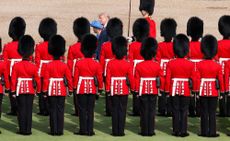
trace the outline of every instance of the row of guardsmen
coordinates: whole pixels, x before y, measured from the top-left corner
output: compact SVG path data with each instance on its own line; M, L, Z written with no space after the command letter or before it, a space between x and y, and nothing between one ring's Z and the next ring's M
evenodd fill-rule
M16 17L11 21L9 29L9 36L14 40L4 46L3 55L3 61L0 62L0 70L4 79L6 93L10 92L11 114L18 116L19 126L19 134L27 135L31 134L33 100L35 94L39 95L40 114L50 116L50 135L63 135L64 117L65 95L74 93L74 98L76 114L79 114L80 126L80 130L75 134L86 135L94 135L93 127L94 115L94 110L96 95L102 93L103 88L105 88L106 94L106 114L112 116L112 135L117 136L125 136L124 132L128 97L130 90L133 95L133 110L134 114L140 114L140 124L141 130L140 134L144 136L150 136L155 135L155 122L156 104L157 96L159 95L158 104L158 111L165 115L170 107L173 123L173 130L172 135L184 137L189 135L187 131L187 120L188 110L195 114L199 113L201 120L201 127L200 136L216 137L220 135L216 133L216 112L218 97L219 95L221 101L220 105L225 115L226 104L226 96L229 102L229 77L230 61L227 61L229 57L230 16L222 16L219 21L219 29L224 39L217 42L216 38L211 35L202 36L203 32L203 21L196 17L189 18L188 25L187 35L191 37L191 41L183 34L176 35L176 29L177 25L175 20L168 18L163 20L160 27L162 36L165 40L158 44L155 38L155 23L150 17L153 12L153 3L140 5L140 9L143 15L147 14L147 18L140 18L135 21L133 27L133 33L135 41L128 45L126 38L122 37L123 29L123 25L121 20L117 18L111 18L106 26L106 30L109 40L102 45L99 62L94 59L95 51L97 47L97 38L90 34L90 26L89 22L86 18L82 17L76 19L73 26L74 32L78 39L78 42L70 47L68 53L67 64L64 63L65 41L62 36L56 35L57 31L57 24L52 18L46 18L41 21L39 28L39 32L44 41L35 46L35 60L32 56L34 52L34 41L31 36L25 35L26 23L21 17ZM2 84L0 93L4 94ZM105 87L102 85L104 80Z

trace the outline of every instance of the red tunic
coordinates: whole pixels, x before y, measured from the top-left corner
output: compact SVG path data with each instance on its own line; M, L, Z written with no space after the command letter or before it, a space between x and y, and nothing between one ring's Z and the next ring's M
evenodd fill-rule
M106 76L106 71L108 62L112 59L114 58L114 56L112 50L112 43L110 41L103 43L103 44L101 48L100 59L100 63L102 67L104 72L104 76Z
M38 67L37 69L36 65L31 62L27 60L23 60L23 61L16 63L13 68L11 80L11 91L14 92L16 91L16 94L17 96L21 94L35 94L36 92L34 88L33 81L34 79L36 83L37 92L40 93L41 89L40 79L37 72L38 72Z
M135 69L137 64L143 61L145 59L141 56L140 52L141 48L141 42L134 41L136 42L133 42L129 45L129 49L128 58L131 63L132 63L133 67L133 75L135 71Z
M196 77L194 78L196 79L195 84L195 89L196 89L200 92L200 96L215 97L219 96L218 95L218 91L216 87L216 79L220 80L219 81L220 87L220 91L223 92L224 92L224 84L222 72L221 67L218 63L212 60L204 60L200 62L197 65Z
M229 83L230 78L229 80L230 74L230 60L228 61L226 61L225 64L225 69L224 80L225 84L224 82L225 86L225 91L228 92L230 91L230 81Z
M77 94L96 94L97 92L97 88L95 84L95 77L97 78L98 82L98 87L101 91L103 88L103 84L102 69L100 63L95 60L91 58L86 58L77 62L75 69L74 81L73 85L75 90L76 89L77 90Z
M67 80L68 84L68 88L71 93L73 90L72 78L71 73L67 65L60 60L54 60L46 65L45 66L45 70L46 70L44 74L44 78L43 91L46 92L48 91L48 96L66 96L67 92L66 91L66 87L64 83L64 76Z
M46 41L41 43L40 43L36 45L35 54L35 64L36 64L38 68L38 72L39 76L43 77L45 75L41 73L44 68L44 64L45 64L52 61L53 59L53 58L48 52L48 42Z
M161 69L160 64L151 60L146 60L148 61L144 61L138 64L137 63L135 74L135 91L139 92L139 95L150 94L158 94L158 90L156 80L157 77L160 77L161 83L164 83L163 71Z
M135 84L134 79L132 72L132 65L127 61L123 59L124 60L113 59L108 63L106 79L106 91L111 93L112 97L114 95L128 95L129 93L129 88L127 84L127 78L128 78L130 83L131 89L132 90L136 89L135 88Z
M186 96L190 96L189 79L193 79L194 81L194 64L188 60L184 58L177 58L170 61L167 66L165 84L165 88L166 92L170 92L170 95L173 96L177 95Z
M202 53L201 50L200 42L198 41L195 42L191 41L189 47L190 48L189 55L190 60L193 59L203 59L204 58Z
M223 62L230 60L230 40L222 40L218 41L218 51L217 55L219 60L220 65L221 63L223 73L224 75L224 65L225 63Z
M163 74L164 76L166 75L166 71L167 65L170 60L174 58L175 54L174 56L173 45L173 43L171 42L160 42L158 45L157 53L156 56L156 60L160 62L161 69L163 70ZM163 91L165 91L165 83L162 83L160 89Z
M7 70L9 75L11 76L12 72L12 68L15 63L20 61L23 58L19 55L18 50L18 41L13 41L9 43L8 43L4 46L3 53L3 57L5 62L7 62ZM15 59L17 60L14 60Z
M9 90L10 86L9 85L9 75L7 69L6 63L2 60L0 62L0 76L1 74L0 78L1 80L3 75L4 77L5 85L5 89ZM3 94L4 93L3 88L3 87L0 83L0 94Z
M74 76L74 73L76 62L83 58L84 58L84 56L81 51L81 44L82 43L78 42L74 44L69 47L67 60L67 64L70 70L71 70L72 76Z
M150 27L149 36L150 37L156 38L156 24L154 20L149 17L146 18L146 19L148 22Z

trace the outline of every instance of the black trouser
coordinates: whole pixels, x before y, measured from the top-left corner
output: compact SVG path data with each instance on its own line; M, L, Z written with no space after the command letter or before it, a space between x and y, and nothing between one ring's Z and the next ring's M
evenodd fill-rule
M11 92L9 93L10 107L11 105L10 109L10 113L16 114L17 112L17 102L16 98L13 97Z
M32 94L20 94L20 95L16 97L18 106L18 116L17 114L18 118L19 128L19 132L23 134L29 134L31 133L32 121L32 115L33 103L34 95Z
M189 116L190 116L194 117L196 114L196 97L197 96L193 95L190 97L189 108Z
M133 94L133 106L132 104L133 107L132 112L133 110L133 115L140 115L140 105L139 96L138 98L139 93L135 92Z
M201 107L200 106L200 102L199 93L197 93L196 96L196 116L200 116L200 111Z
M74 92L73 96L74 108L74 112L76 113L74 113L77 117L79 115L78 102L77 96L75 92Z
M2 109L2 105L3 95L4 94L0 93L0 117L1 119Z
M79 108L79 118L80 128L79 133L82 134L87 134L91 135L94 134L93 128L94 124L94 115L95 99L95 94L78 94L77 96Z
M227 113L227 106L226 108L227 103L226 100L227 102L227 97L225 95L220 99L219 100L219 116L225 117Z
M144 135L149 136L147 135L152 135L154 134L155 126L155 119L156 103L157 95L143 95L139 97L140 99L140 120L141 134Z
M227 96L227 102L226 106L227 104L226 108L227 106L226 113L226 114L229 118L230 116L230 96Z
M179 96L177 95L172 97L171 96L172 104L172 114L173 128L173 132L177 134L183 134L187 133L187 117L190 97L183 96Z
M50 120L50 133L53 134L63 134L64 122L64 113L65 101L65 97L63 96L49 96L48 99L49 104Z
M161 91L160 94L161 94L158 98L158 113L161 115L165 115L167 111L167 98L165 94L165 92Z
M128 97L127 95L123 96L122 96L115 95L111 97L112 103L112 134L116 136L120 136L124 135L124 131L126 118L127 105Z
M39 113L44 114L42 115L47 115L49 113L48 108L49 110L48 102L48 98L46 97L44 97L44 93L42 92L40 96L39 94ZM41 88L43 85L43 78L41 78Z
M216 135L216 111L218 98L216 97L200 97L201 114L201 135L207 136L212 135Z
M106 116L111 116L112 108L111 97L109 93L106 93L105 96L105 106Z

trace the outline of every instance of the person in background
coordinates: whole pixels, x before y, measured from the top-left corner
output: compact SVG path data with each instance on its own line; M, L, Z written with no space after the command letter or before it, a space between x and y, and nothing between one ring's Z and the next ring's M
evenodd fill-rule
M53 60L53 56L49 54L48 49L48 41L52 36L57 34L57 24L55 20L47 17L48 18L45 18L40 22L39 29L38 28L40 36L43 38L43 41L36 45L35 52L35 64L37 65L38 69L38 73L40 77L41 81L41 86L43 85L43 81L44 73L43 75L45 65ZM42 92L40 96L39 94L39 111L38 115L48 116L49 113L48 108L48 100L46 96L45 98L43 93Z
M109 41L105 42L102 46L101 50L100 61L101 66L102 66L104 78L106 78L107 72L107 66L109 61L113 59L114 59L114 55L112 49L112 41L115 37L120 36L123 34L123 25L122 21L118 18L115 17L110 19L106 28L106 31L109 38ZM106 98L105 107L106 116L111 116L111 97L109 93L105 93Z
M221 17L220 18L218 24L219 31L223 38L222 39L218 41L218 50L217 54L219 61L219 65L220 63L222 67L222 71L223 75L225 75L224 66L226 61L230 60L230 15L225 15ZM229 95L225 95L221 97L220 96L219 103L219 116L223 117L228 116L230 116L230 97Z
M161 69L163 70L163 75L166 76L166 71L167 65L170 60L174 59L175 55L174 56L173 45L173 39L176 35L177 24L175 20L171 18L166 18L162 20L160 26L160 31L162 38L163 36L164 41L158 43L158 48L156 56L156 60L160 62ZM165 90L165 83L162 83L160 89L160 93L158 99L158 112L160 116L170 116L172 115L171 98L169 95L166 95Z
M143 61L144 61L144 59L141 54L140 52L141 50L142 41L146 38L148 37L149 33L149 24L144 18L140 18L136 20L133 25L133 36L135 40L136 41L132 42L129 46L128 53L128 58L131 63L132 63L133 67L133 74L135 73L135 69L137 64ZM139 100L138 96L138 92L134 92L133 95L133 102L132 113L131 115L135 116L139 116L140 114Z
M197 17L192 17L188 20L187 25L187 35L191 37L190 44L189 42L190 49L188 57L189 57L189 60L193 62L195 66L195 71L196 69L197 63L203 60L203 55L201 51L200 42L201 37L202 39L203 33L203 27L204 25L203 20ZM200 110L199 93L196 91L192 91L192 94L190 99L189 112L189 116L192 117L199 116L200 114Z
M12 39L12 41L4 45L3 54L4 61L7 62L7 69L9 76L9 80L11 79L12 73L12 69L14 65L16 62L20 62L22 60L22 56L18 53L18 40L25 34L26 26L25 20L21 17L16 17L12 19L10 23L8 33L9 35ZM11 92L9 95L10 102L10 106L11 108L9 113L6 114L11 115L17 116L17 102L15 98L13 98Z
M103 27L103 26L99 21L95 20L91 22L90 25L93 29L93 31L96 35L97 39L99 39L99 37L102 31Z
M154 11L155 4L155 0L140 0L139 10L144 18L148 21L150 28L149 33L149 37L157 38L156 37L156 24L155 22L151 17Z
M96 52L96 59L99 60L100 58L101 50L101 46L102 48L103 43L107 42L109 40L106 29L108 22L110 18L108 14L106 13L100 13L98 17L98 18L100 22L103 26L101 33L98 39L98 46Z
M18 134L25 135L30 135L32 134L31 130L32 126L32 118L33 102L35 93L40 94L41 92L41 86L40 79L38 75L38 68L35 64L30 61L30 57L33 55L34 51L34 45L35 43L33 39L30 35L25 35L20 38L18 45L18 52L22 57L22 61L19 62L14 65L13 68L11 80L11 92L13 97L16 98L17 102L18 110L18 119L19 129Z
M1 120L2 108L2 104L3 96L7 94L5 93L9 93L10 86L9 77L7 69L7 65L5 61L0 59L0 84L1 82L0 87L0 118ZM0 54L2 51L1 37L0 40ZM4 88L3 88L5 85L5 91L4 93ZM1 135L1 130L0 133Z
M90 24L88 20L84 17L80 17L75 20L73 24L73 31L75 35L78 39L78 41L74 44L69 47L67 60L67 64L72 74L72 77L74 77L75 66L78 61L84 58L84 56L81 51L81 44L83 36L90 33ZM79 112L78 107L78 102L76 94L74 93L73 99L74 103L74 106L75 112L71 115L78 116Z

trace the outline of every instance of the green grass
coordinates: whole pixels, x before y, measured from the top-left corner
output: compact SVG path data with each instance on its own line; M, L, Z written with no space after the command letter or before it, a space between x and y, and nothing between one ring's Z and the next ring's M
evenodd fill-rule
M186 140L190 141L199 140L208 140L206 139L215 140L228 141L230 137L226 136L226 133L230 132L230 122L229 118L218 118L217 124L218 126L218 132L220 133L220 137L216 138L207 138L196 136L199 131L199 118L189 118L189 129L190 136L185 138L180 138L171 136L171 118L167 117L156 117L156 136L150 137L143 137L137 134L139 131L139 117L135 117L127 116L126 121L126 126L125 130L126 136L122 137L114 137L110 135L111 131L111 118L103 116L104 114L104 97L102 97L96 102L95 117L95 125L94 127L96 135L92 137L80 136L72 133L79 130L78 118L70 115L73 111L72 97L68 97L66 101L65 114L65 122L64 135L59 137L54 137L47 134L49 131L49 118L47 117L39 116L36 114L38 110L37 98L35 98L34 105L33 123L32 136L25 136L17 135L16 133L18 129L17 118L12 116L8 116L5 114L8 110L8 101L9 103L8 97L4 97L3 104L3 110L2 119L0 122L0 126L2 133L0 136L0 141L75 141L79 140L84 141L90 140L99 141L113 141L117 140L128 141L152 141L150 140L159 141L163 141L167 140L174 141ZM129 100L129 113L131 110L131 97Z

